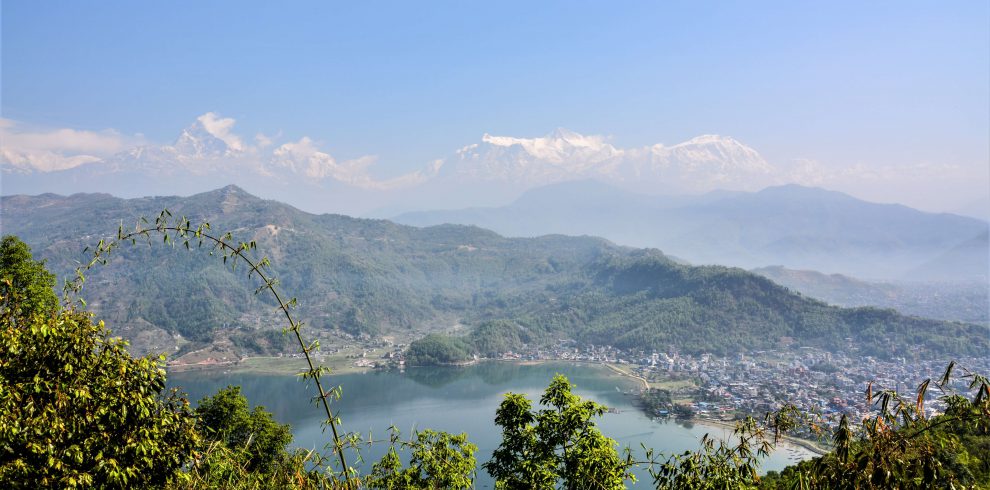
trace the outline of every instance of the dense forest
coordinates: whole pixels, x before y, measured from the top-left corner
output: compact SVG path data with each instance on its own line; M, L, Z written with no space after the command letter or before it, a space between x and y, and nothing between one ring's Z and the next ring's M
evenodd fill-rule
M100 194L17 196L3 197L5 232L20 234L60 277L71 277L74 266L87 259L84 249L118 228L131 229L141 216L156 216L164 207L197 223L205 220L243 240L253 240L270 260L281 286L297 295L300 317L327 337L341 334L373 337L397 332L419 337L457 323L469 326L462 343L429 338L435 347L446 344L442 362L456 362L465 355L492 355L527 344L569 339L587 343L693 353L775 348L785 337L803 345L834 349L850 349L876 356L976 355L990 350L987 326L922 319L875 308L837 308L794 293L762 277L734 268L681 265L657 250L623 248L598 238L554 236L513 240L476 227L448 225L418 228L336 215L311 215L280 203L259 199L234 186L186 198L168 197L123 200ZM251 350L274 352L287 348L270 334L277 323L271 299L259 295L219 261L205 253L143 244L119 249L108 266L92 270L85 295L91 309L134 343L135 353L173 351L180 336L188 350L224 339ZM515 328L492 328L491 320L509 321Z
M412 342L406 352L406 361L411 365L433 365L456 364L471 360L476 356L485 357L496 357L504 353L518 350L528 344L533 338L525 328L515 322L504 320L485 321L473 329L469 335L463 337L433 334Z

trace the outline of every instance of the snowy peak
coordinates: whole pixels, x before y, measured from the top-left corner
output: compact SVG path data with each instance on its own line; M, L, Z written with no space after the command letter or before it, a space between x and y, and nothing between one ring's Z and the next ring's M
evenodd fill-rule
M673 146L711 145L725 145L723 146L743 145L733 138L719 135L705 134L707 135L701 135L694 137L687 141L678 144Z
M672 146L655 145L650 149L655 163L663 165L678 165L691 169L703 166L717 168L721 171L741 170L762 173L770 173L773 169L757 151L746 145L732 138L715 135L702 135Z
M150 178L165 176L181 177L183 175L201 176L218 173L227 173L236 170L242 172L254 172L260 167L251 159L253 148L244 145L239 136L232 132L235 121L229 118L221 118L213 113L207 113L198 117L192 124L181 131L174 144L157 146L153 145L145 145L137 146L110 156L100 161L82 166L77 171L85 172L141 174Z
M230 153L230 150L222 140L215 138L193 126L183 130L173 147L179 154L186 157L203 158L214 158L221 157Z
M221 118L210 112L201 116L191 125L183 130L173 146L177 153L187 158L217 158L236 155L244 151L245 147L239 136L231 132L235 122L232 118Z
M545 184L598 175L620 162L623 152L610 144L601 136L586 136L561 127L542 137L525 138L484 134L479 143L466 146L444 161L443 168L446 174L455 176L461 181L499 181L522 187Z
M562 128L558 128L545 136L536 138L484 135L479 143L464 147L445 163L446 172L455 174L463 181L499 181L525 187L592 178L607 182L632 184L649 189L686 189L692 191L731 186L740 179L767 178L774 170L758 152L733 138L715 135L702 135L668 147L660 144L644 148L620 149L607 142L605 137L597 135L584 135ZM753 181L753 186L767 183Z
M562 128L558 128L544 137L532 138L522 138L502 136L493 136L486 133L482 138L482 143L495 147L506 148L517 147L533 158L560 163L569 158L581 155L588 156L593 155L608 156L615 155L618 151L600 136L587 136Z

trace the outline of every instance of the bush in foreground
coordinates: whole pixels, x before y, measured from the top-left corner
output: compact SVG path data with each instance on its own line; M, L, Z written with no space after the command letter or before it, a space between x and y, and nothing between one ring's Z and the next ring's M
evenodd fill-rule
M120 487L138 487L163 484L188 461L199 440L189 403L174 392L166 392L163 358L134 358L129 355L122 340L111 336L102 323L93 323L87 314L70 310L14 320L11 309L6 309L0 319L0 481L25 488L52 487L64 488L97 486Z

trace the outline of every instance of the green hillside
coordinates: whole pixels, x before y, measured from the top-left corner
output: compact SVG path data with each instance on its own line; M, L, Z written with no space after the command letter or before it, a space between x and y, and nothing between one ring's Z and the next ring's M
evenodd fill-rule
M299 316L325 338L403 334L416 337L464 324L465 344L488 356L527 343L553 342L565 338L620 347L721 353L778 346L785 337L797 344L858 351L880 356L937 354L947 356L979 354L989 349L987 327L901 316L892 310L836 308L795 294L765 278L735 268L686 266L671 261L659 251L622 248L598 238L553 236L512 240L476 227L447 225L419 228L337 215L311 215L277 202L259 199L233 186L189 197L122 199L94 194L3 197L3 234L18 234L61 277L69 277L76 262L88 259L82 250L123 226L129 228L142 216L156 216L164 207L195 222L209 221L215 230L231 231L237 240L256 240L259 251L270 258L283 290L300 301ZM83 294L92 308L144 351L173 350L179 337L197 347L223 341L261 351L279 351L278 336L269 334L282 327L268 298L253 296L254 285L207 253L140 243L119 249L109 266L93 269ZM489 330L470 331L488 320L506 320L516 328L484 326Z

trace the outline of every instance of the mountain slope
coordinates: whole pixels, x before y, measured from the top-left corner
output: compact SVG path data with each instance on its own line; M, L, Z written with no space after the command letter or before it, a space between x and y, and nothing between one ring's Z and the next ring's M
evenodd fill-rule
M519 323L535 343L563 337L600 344L668 350L726 352L773 347L786 336L800 343L838 349L850 348L847 337L862 351L881 356L923 354L966 355L988 347L986 327L904 317L889 310L862 309L844 310L794 294L764 278L739 269L688 266L675 263L657 250L637 250L619 247L599 238L559 236L512 239L475 227L449 225L421 228L337 215L312 215L273 201L264 201L233 186L185 198L167 197L124 199L94 194L3 197L3 233L19 234L58 274L68 274L75 260L84 260L83 247L97 242L101 234L135 222L138 216L154 216L164 207L195 222L207 219L216 230L232 231L239 240L257 240L259 249L269 256L285 291L299 298L299 315L330 345L339 335L422 334L458 323L476 324L491 319L505 319ZM85 297L98 314L132 339L141 339L145 350L175 349L178 336L199 346L220 341L242 342L270 336L279 324L268 298L252 296L253 285L205 253L157 245L122 247L109 266L95 269L86 284Z
M733 192L713 193L697 196L651 196L629 193L594 181L549 186L531 191L506 207L411 213L396 216L396 221L421 226L442 223L474 224L511 236L531 236L542 233L590 234L604 237L621 244L642 247L655 247L695 263L722 263L749 268L780 264L791 268L820 270L873 278L927 280L987 280L989 247L985 242L988 224L982 221L954 215L925 213L902 206L870 203L836 192L790 185L768 188L756 193Z

